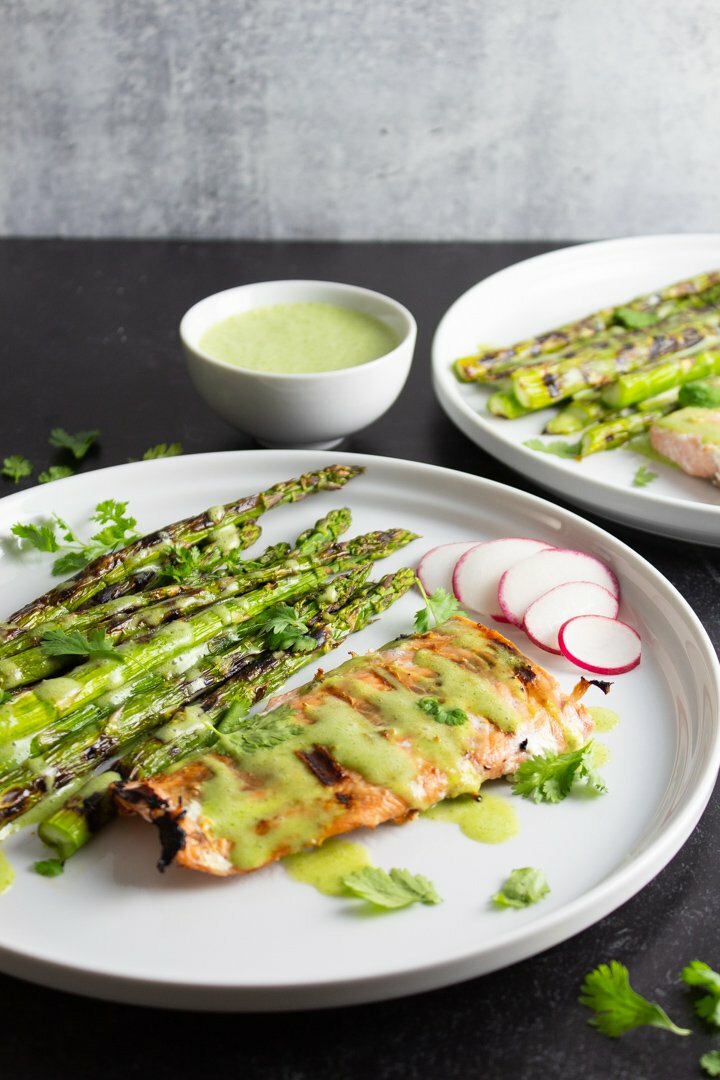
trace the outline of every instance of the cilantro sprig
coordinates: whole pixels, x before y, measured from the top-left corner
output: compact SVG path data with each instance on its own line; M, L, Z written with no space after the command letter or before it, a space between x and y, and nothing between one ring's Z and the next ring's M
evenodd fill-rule
M48 858L50 859L36 861L33 866L34 871L38 874L45 877L56 877L62 874L64 870L64 862L58 858Z
M53 564L53 574L62 575L75 572L83 568L93 559L126 544L140 535L136 530L136 519L127 513L128 502L105 500L97 505L91 519L102 527L86 541L80 540L70 525L56 514L51 521L39 525L19 522L12 526L11 533L41 552L62 552Z
M440 624L454 615L463 614L460 604L456 598L441 587L437 589L431 594L427 594L420 580L416 577L416 584L422 596L425 606L416 613L414 619L414 628L419 633L425 633L433 626Z
M567 443L561 440L555 440L551 442L543 442L542 439L536 437L524 441L523 445L533 450L553 455L562 458L576 458L580 456L581 444L579 441L575 443Z
M123 662L123 657L112 640L101 629L91 630L87 635L78 630L49 629L42 634L40 648L45 655L52 656L64 656L71 655L86 656L92 659L104 657Z
M62 465L51 465L48 469L43 471L38 474L38 483L47 483L74 475L74 470L68 466Z
M61 427L51 429L49 440L50 445L56 448L68 450L77 461L85 457L90 449L100 436L99 430L91 430L69 433Z
M693 960L682 971L681 978L686 985L708 991L695 1001L695 1008L697 1015L710 1024L720 1028L720 975L707 964L698 960Z
M169 444L165 443L161 443L147 449L143 454L142 460L151 460L170 457L179 456L183 454L183 449L182 444L178 442Z
M286 604L277 604L268 610L263 628L268 646L273 652L277 650L303 652L311 651L317 647L317 640L310 634L308 624L300 618L292 607Z
M658 474L649 469L646 465L642 464L638 468L635 473L631 484L636 487L643 487L648 485L657 478Z
M720 1077L720 1050L715 1049L708 1052L702 1055L699 1062L706 1074L712 1077Z
M11 455L4 458L2 464L1 472L3 476L17 484L23 479L28 477L32 474L33 468L32 464L28 459L21 455Z
M678 1027L658 1004L649 1001L634 990L630 984L628 968L614 960L607 964L601 964L586 976L582 985L579 1002L596 1013L588 1022L603 1033L614 1038L628 1031L641 1026L658 1027L683 1036L690 1034L690 1030Z
M221 745L233 756L245 755L264 749L270 749L303 731L303 727L293 722L293 713L290 705L282 705L268 713L260 714L244 719L232 730L235 720L235 715L231 710L223 720L223 729L216 729Z
M501 888L492 898L492 902L496 907L521 909L538 902L551 891L543 870L531 867L513 869Z
M628 307L620 307L615 310L613 321L618 325L628 329L641 329L655 324L660 320L657 312L638 310Z
M393 868L389 872L377 867L365 867L346 876L343 880L343 885L353 895L379 908L389 910L403 908L415 903L434 905L442 902L433 884L422 875L415 875L404 869Z
M543 802L557 803L566 798L575 784L584 781L587 786L598 794L606 793L607 789L603 781L591 764L592 740L578 749L560 753L550 752L546 754L529 758L521 763L513 777L513 792L538 803Z

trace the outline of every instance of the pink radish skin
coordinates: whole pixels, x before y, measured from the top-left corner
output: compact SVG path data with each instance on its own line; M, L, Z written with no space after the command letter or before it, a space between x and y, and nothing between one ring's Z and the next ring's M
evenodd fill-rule
M583 615L600 615L615 620L619 610L619 603L617 597L604 587L591 582L569 582L552 588L532 603L525 614L523 629L532 642L542 649L555 654L561 654L558 639L560 627L571 619Z
M558 637L562 654L575 665L586 671L596 674L613 676L628 672L637 667L641 659L641 639L634 629L621 621L598 615L582 615L567 621L560 629Z
M429 550L420 560L416 572L427 594L431 594L441 587L452 593L452 577L457 562L463 554L477 545L478 540L453 542L437 546Z
M498 587L500 579L507 570L521 561L541 551L551 549L552 545L536 539L509 537L476 544L459 557L452 578L452 588L456 597L464 607L476 612L487 614L499 621L508 621L498 607Z
M526 612L531 604L544 594L557 586L571 582L588 581L606 588L619 600L620 591L617 579L609 567L593 556L576 550L552 548L537 553L511 567L501 578L498 589L498 597L502 613L510 623L522 628Z

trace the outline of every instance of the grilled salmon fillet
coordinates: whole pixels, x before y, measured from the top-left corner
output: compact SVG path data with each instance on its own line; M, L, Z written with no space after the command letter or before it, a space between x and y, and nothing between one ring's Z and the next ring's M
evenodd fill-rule
M583 679L569 696L564 696L556 680L499 633L458 615L429 632L393 641L375 652L359 656L276 700L266 716L291 721L291 733L280 745L252 751L218 748L147 781L124 781L116 790L121 809L137 813L159 827L163 849L161 868L173 858L186 867L222 876L252 871L286 855L357 828L404 821L444 799L477 792L484 781L512 774L526 757L549 751L561 751L583 744L592 732L592 720L579 700L588 684ZM459 723L440 722L450 708L465 712Z

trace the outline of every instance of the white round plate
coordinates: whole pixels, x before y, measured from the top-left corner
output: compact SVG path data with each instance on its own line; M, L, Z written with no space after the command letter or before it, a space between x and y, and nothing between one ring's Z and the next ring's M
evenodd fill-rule
M40 520L54 510L81 530L99 499L127 499L142 528L149 529L335 460L367 467L342 492L325 493L265 515L263 544L291 537L333 506L349 505L354 514L353 532L399 525L421 532L423 538L377 568L414 564L430 546L453 540L526 535L591 552L613 566L623 589L622 617L642 633L644 656L639 669L617 678L608 702L593 688L586 703L611 705L623 718L616 730L600 737L612 756L603 771L610 793L596 798L571 797L557 805L538 805L511 795L509 784L494 783L493 792L512 800L520 821L520 834L502 845L484 845L468 839L452 824L424 819L357 835L381 868L404 867L431 877L444 902L368 918L354 901L326 897L290 879L280 864L243 878L216 879L173 867L162 876L155 869L158 847L155 830L136 820L118 820L68 864L62 877L47 880L31 872L42 846L29 830L10 838L5 849L16 871L15 885L0 898L0 970L59 988L128 1002L199 1009L256 1010L330 1006L390 998L467 979L518 961L571 936L607 914L651 880L687 839L709 798L718 767L720 694L717 659L702 626L679 594L647 562L600 529L544 501L480 478L418 463L356 455L293 451L257 451L204 455L138 463L90 473L13 495L0 502L0 536L6 537L14 521ZM3 606L8 612L49 586L48 555L12 556L6 543L0 561ZM522 911L492 909L489 901L513 867L542 867L553 890L541 903ZM365 650L410 630L420 597L410 595L322 664L326 669L348 657L348 649ZM579 675L566 661L535 650L519 631L509 630L516 642L570 688Z
M451 420L475 443L523 475L572 502L624 524L672 537L720 547L720 490L709 482L687 476L673 466L650 461L624 448L591 456L581 461L560 458L525 447L524 441L541 433L552 409L512 421L492 416L485 407L490 390L479 385L461 384L450 370L453 360L476 351L481 344L510 344L608 305L617 304L672 282L720 266L720 234L640 237L597 242L559 250L515 264L476 284L452 305L438 325L433 344L433 382L438 399ZM658 477L646 487L632 486L637 468L645 463Z

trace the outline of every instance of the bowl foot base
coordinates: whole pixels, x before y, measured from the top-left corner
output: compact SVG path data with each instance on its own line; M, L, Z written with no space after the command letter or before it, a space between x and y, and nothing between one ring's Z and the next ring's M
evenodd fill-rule
M344 437L323 441L303 443L286 443L279 441L268 441L257 438L257 441L261 447L269 449L277 449L316 450L328 450L337 447L344 441Z

